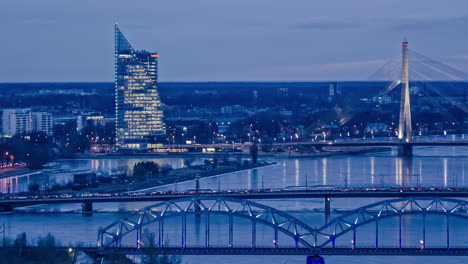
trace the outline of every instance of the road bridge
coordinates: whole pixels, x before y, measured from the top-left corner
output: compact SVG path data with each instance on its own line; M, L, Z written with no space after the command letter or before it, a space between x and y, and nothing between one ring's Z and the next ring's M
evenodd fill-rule
M315 141L280 142L270 144L274 147L285 147L302 145L302 146L331 147L347 147L370 146L398 146L402 145L421 146L468 146L468 140L423 140L407 142L402 142L394 140L360 140L359 141L351 140ZM218 144L188 144L166 145L163 147L178 149L176 148L191 149L202 149L211 148L215 149L226 148L242 148L246 145L250 145L249 143L243 144L242 143L228 144L216 143ZM204 154L214 153L216 152L207 152Z
M8 211L14 208L35 205L78 203L83 204L83 212L88 214L92 212L94 203L125 202L140 202L165 201L177 199L194 197L196 195L201 198L206 197L220 197L257 200L266 199L286 199L309 198L322 198L325 202L325 212L330 212L331 208L330 204L332 198L391 198L414 197L439 197L468 198L468 189L447 189L437 190L425 189L421 190L401 189L334 189L332 190L304 190L300 191L282 190L235 190L216 192L218 191L202 191L197 194L193 191L183 192L179 192L157 193L153 192L147 193L111 193L87 194L67 195L33 196L25 197L23 196L0 199L0 208L4 211Z

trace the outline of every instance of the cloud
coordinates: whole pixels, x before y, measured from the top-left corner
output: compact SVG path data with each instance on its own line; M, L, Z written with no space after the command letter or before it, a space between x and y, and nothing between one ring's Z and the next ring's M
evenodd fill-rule
M277 81L282 80L365 80L375 69L385 64L386 60L363 60L361 61L350 61L330 63L323 63L299 65L293 65L275 66L258 68L250 71L256 76L260 76L260 79L265 79Z
M407 30L412 31L421 31L437 29L453 28L457 28L461 26L465 27L468 26L468 16L459 16L461 17L443 18L414 18L404 19L398 22L390 24L390 30L394 31L398 31L398 32Z
M347 29L358 28L362 26L362 23L355 21L338 20L329 18L314 18L314 19L302 22L297 23L292 26L295 28L301 29L324 30L332 30Z
M315 64L311 65L301 66L297 68L291 67L293 68L289 68L289 70L294 71L306 71L304 72L313 71L330 71L349 70L353 70L357 68L366 68L370 66L380 66L386 63L386 60L365 60L363 61L357 61L339 62L333 63Z

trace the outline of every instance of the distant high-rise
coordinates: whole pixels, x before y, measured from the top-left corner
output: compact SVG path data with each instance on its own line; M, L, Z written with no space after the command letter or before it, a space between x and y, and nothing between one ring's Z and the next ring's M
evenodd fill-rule
M332 101L338 98L339 97L341 97L342 93L340 84L336 82L334 82L329 84L329 101Z
M43 132L50 136L54 133L52 129L53 125L52 114L45 112L33 112L28 108L22 108L18 109L17 108L13 109L2 109L2 133L7 136L13 136L19 134L27 134L35 131L39 132Z
M143 51L135 51L128 41L119 29L115 24L115 62L116 116L116 149L146 149L154 146L156 136L165 134L165 125L163 119L163 112L161 103L157 88L158 66L158 53L154 53L142 50Z
M35 131L39 131L43 132L47 135L49 136L53 135L53 118L51 113L45 112L32 112L32 130Z
M32 114L31 109L27 108L20 109L3 109L3 118L2 122L3 130L3 134L9 136L13 136L17 134L23 134L30 133L33 129L32 118Z

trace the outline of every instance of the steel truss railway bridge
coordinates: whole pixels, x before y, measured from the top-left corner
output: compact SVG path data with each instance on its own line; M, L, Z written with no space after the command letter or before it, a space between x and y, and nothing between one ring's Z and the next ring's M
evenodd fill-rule
M97 252L104 256L116 254L134 255L147 254L198 255L313 255L320 259L319 255L421 255L468 256L468 248L466 248L466 234L456 234L452 231L453 219L460 219L468 224L468 201L436 197L409 197L382 201L355 209L338 217L321 227L314 227L289 214L267 206L247 200L219 197L192 197L157 203L126 216L99 230ZM427 239L427 219L428 215L439 215L446 221L442 224L444 231L437 241L443 241L443 245L431 246L431 239ZM403 218L408 215L419 215L423 217L414 218L421 230L420 243L409 244L406 237ZM221 226L226 237L226 242L218 242L219 238L210 234L215 225L210 223L210 219L219 216L226 217ZM267 230L271 231L271 244L266 246L258 242L257 231L261 225ZM188 237L198 230L202 230L203 245L190 244ZM380 227L382 222L390 218L396 218L396 232ZM362 228L366 229L366 238L371 237L373 243L359 243L360 239L356 232ZM235 219L243 219L250 228L235 228ZM172 241L168 242L166 234L175 229L179 230L180 238L175 237L171 234ZM381 241L389 237L396 238L392 246L384 245ZM190 216L200 219L198 226L188 224ZM236 243L234 237L248 238L248 246L245 246L245 241ZM464 242L457 244L452 242L455 235L459 238L463 236ZM153 233L153 240L144 240L149 231ZM368 232L365 226L370 227L373 232ZM353 237L349 244L349 236Z

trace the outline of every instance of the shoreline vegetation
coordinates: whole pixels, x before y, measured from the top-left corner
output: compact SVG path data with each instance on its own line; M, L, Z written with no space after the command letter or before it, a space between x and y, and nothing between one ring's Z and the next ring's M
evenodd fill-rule
M2 242L0 246L0 264L11 264L15 263L28 264L71 264L75 263L90 264L101 263L102 257L92 251L86 252L81 249L87 247L82 243L69 244L65 246L50 233L34 239L29 239L26 233L21 233L14 239L3 236ZM144 254L133 260L124 255L112 255L106 256L106 263L111 264L182 264L182 257L178 256L162 255L156 254L152 248L156 247L156 243L155 234L145 229L142 233L141 243Z

